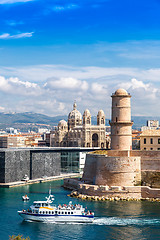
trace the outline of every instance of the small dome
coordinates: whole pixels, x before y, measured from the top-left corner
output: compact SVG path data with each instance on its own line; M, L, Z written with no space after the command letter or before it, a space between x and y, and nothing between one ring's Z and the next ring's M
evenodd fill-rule
M127 91L125 89L121 88L119 88L119 89L115 91L115 95L128 95Z
M64 120L60 120L58 124L58 126L67 126L67 122Z
M84 112L83 116L86 116L91 115L89 110L87 108Z
M77 105L74 101L73 108L73 110L69 113L68 118L69 119L77 119L75 120L79 119L82 119L82 116L80 112L76 109Z
M98 115L104 116L104 111L103 110L99 110L98 113Z

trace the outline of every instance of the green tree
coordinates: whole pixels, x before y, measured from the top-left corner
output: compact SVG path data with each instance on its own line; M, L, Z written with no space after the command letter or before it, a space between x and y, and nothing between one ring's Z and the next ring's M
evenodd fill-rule
M17 235L19 236L11 235L13 236L9 236L9 240L30 240L30 238L29 237L25 238L24 239L23 235Z

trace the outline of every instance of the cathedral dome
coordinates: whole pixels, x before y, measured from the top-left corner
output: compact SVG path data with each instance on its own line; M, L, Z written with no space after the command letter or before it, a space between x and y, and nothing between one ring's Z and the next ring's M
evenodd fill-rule
M127 91L125 89L121 88L119 88L119 89L115 91L115 95L128 95Z
M79 119L82 119L82 115L81 114L77 109L77 105L75 102L73 105L73 110L69 113L68 117L68 121L70 119L77 119L75 120Z
M98 115L103 116L104 116L104 111L103 110L99 110L98 113Z
M60 120L58 124L58 126L67 126L67 122L64 120Z
M83 116L87 116L91 115L89 110L87 108L84 112Z

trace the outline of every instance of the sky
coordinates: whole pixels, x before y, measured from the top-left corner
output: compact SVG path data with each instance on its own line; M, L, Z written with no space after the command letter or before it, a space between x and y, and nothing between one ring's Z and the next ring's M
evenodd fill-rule
M101 108L105 111L106 118L110 118L111 110L111 95L119 88L125 88L132 96L132 115L137 116L160 116L160 4L160 0L65 0L0 0L0 112L33 112L45 114L50 116L65 115L69 113L72 109L72 105L76 100L78 109L83 115L84 109L89 109L92 115L96 115Z

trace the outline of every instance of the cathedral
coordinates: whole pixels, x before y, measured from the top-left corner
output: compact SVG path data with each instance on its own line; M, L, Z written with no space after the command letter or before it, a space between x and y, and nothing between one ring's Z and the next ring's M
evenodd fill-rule
M73 105L73 110L69 113L67 123L65 120L61 120L55 130L55 133L53 141L53 146L56 147L95 147L104 148L108 147L108 144L106 144L105 125L105 116L103 110L99 110L98 114L97 115L97 125L92 125L91 122L91 117L90 110L86 109L83 114L83 119L81 113L77 110L77 106L75 102Z

